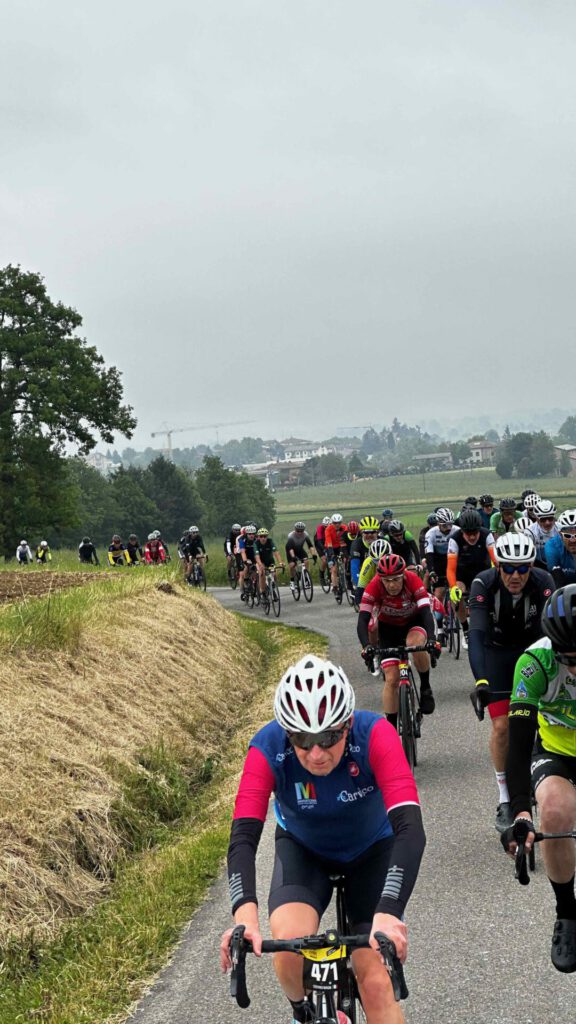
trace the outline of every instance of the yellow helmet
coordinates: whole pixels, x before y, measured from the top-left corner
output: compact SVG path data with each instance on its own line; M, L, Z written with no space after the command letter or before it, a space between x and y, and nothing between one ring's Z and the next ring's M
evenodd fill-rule
M360 522L359 524L361 532L371 532L378 531L379 527L379 521L373 516L365 516Z

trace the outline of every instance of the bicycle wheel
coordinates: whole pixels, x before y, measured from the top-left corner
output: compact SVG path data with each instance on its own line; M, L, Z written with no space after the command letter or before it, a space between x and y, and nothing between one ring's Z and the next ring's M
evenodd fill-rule
M446 624L446 635L447 647L450 654L452 652L454 639L453 637L454 623L454 615L452 606L449 600L445 605L446 612L445 616Z
M237 572L235 564L232 562L228 569L228 580L231 587L234 591L237 587L238 583Z
M292 595L295 601L299 601L300 597L300 575L298 571L295 574L293 582L294 586L291 589Z
M261 603L264 611L267 616L270 612L271 603L270 598L270 586L271 585L267 584L266 589L261 598Z
M301 586L305 601L309 603L312 601L313 595L313 583L308 569L303 567L301 575Z
M325 594L329 594L331 587L330 573L328 569L324 570L320 569L319 574L320 584L322 589Z
M457 614L454 614L453 641L453 651L455 659L458 660L460 656L461 644L461 624Z
M347 600L349 605L354 608L355 607L354 596L354 591L349 588L346 580L346 586L345 591Z
M280 592L277 584L275 580L273 580L270 585L271 599L273 610L276 617L279 617L280 613L281 603Z
M412 685L401 683L399 690L399 703L398 726L402 744L409 765L412 770L417 764L416 718L414 696Z
M199 566L198 569L198 577L197 584L200 589L206 590L206 576L203 567Z

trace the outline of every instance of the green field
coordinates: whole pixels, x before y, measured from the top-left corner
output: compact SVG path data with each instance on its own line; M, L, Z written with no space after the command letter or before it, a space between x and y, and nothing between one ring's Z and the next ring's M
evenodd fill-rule
M358 518L367 512L380 516L384 507L389 507L411 528L419 530L434 507L442 502L458 511L465 497L472 494L491 493L496 499L510 495L518 497L525 488L532 487L544 496L554 498L559 509L576 507L576 482L571 478L553 477L530 480L518 479L506 481L500 479L493 468L471 469L372 479L314 487L299 487L293 490L276 492L277 515L275 529L276 540L281 539L297 518L302 518L313 530L324 515L339 511L347 518Z

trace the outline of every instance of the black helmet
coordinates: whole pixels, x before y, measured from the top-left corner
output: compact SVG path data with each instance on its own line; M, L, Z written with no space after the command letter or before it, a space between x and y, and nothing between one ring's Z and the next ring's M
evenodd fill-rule
M521 496L522 502L525 498L525 497L531 494L535 494L538 492L536 492L532 489L529 488L522 491Z
M476 507L478 503L478 499L474 496L470 496L465 499L464 504L467 505L471 506L475 508Z
M460 516L458 521L459 525L462 530L472 532L481 529L482 525L481 517L477 511L473 509L466 509Z
M576 650L576 584L569 584L555 591L547 600L542 611L541 626L544 633L551 641L554 650L564 652Z
M500 511L507 510L516 510L516 499L509 497L507 498L502 498L499 503L499 507Z
M91 543L90 538L91 537L86 536L82 538L82 544L87 544Z
M436 515L432 513L427 518L427 524L431 527L437 525L438 520Z
M490 494L484 494L479 496L479 503L481 507L483 507L494 504L494 497Z

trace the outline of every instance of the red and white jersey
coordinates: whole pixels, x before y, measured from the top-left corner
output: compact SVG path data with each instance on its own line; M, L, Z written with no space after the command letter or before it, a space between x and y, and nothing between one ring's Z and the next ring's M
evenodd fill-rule
M417 617L421 609L430 607L429 600L429 595L417 573L406 571L404 575L404 585L400 593L396 595L389 595L378 575L365 587L360 606L360 611L376 615L379 621L400 626L407 624Z

